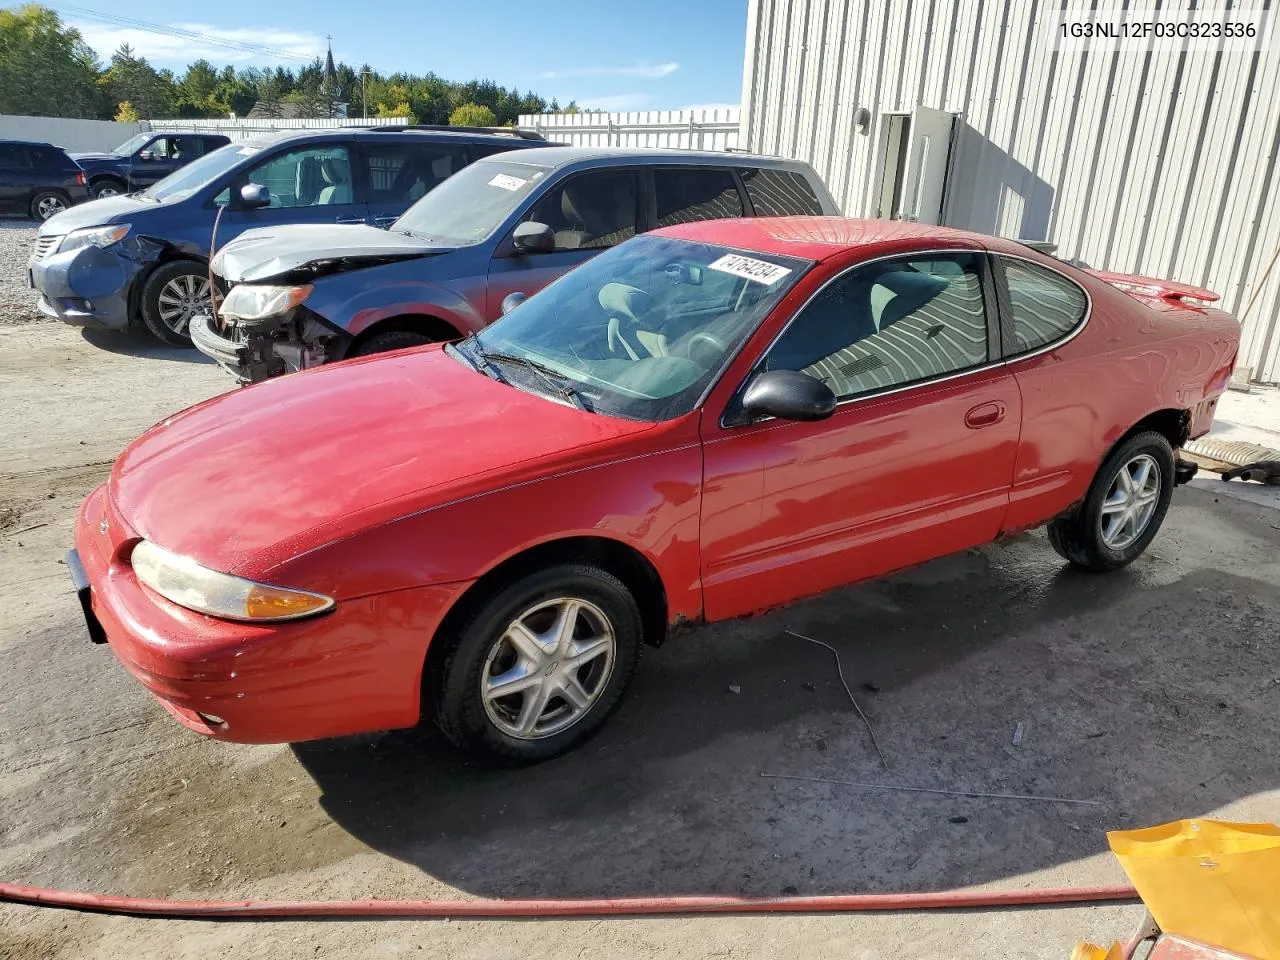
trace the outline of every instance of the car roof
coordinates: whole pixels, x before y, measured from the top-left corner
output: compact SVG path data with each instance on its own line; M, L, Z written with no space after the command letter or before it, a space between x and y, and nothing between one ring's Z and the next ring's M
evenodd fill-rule
M1016 246L994 237L934 225L898 220L872 220L840 217L794 216L742 218L698 221L662 228L649 234L819 261L854 248L889 242L914 240L940 242L950 246L1004 248Z
M459 141L464 142L540 145L542 141L521 139L509 134L437 130L419 130L396 128L381 130L376 127L339 127L307 130L294 129L262 134L241 141L241 145L262 148L276 145L283 142L343 139L375 141L388 138L395 138L407 141L420 140L439 142Z
M499 155L484 158L478 162L515 162L555 169L574 164L589 166L602 166L630 164L658 164L755 166L794 170L809 170L806 163L779 157L727 151L704 151L668 148L636 148L601 146L551 146L529 154L522 154L518 157Z
M4 143L22 146L51 148L59 150L64 149L48 142L42 141L23 140L6 138L0 138L0 143Z

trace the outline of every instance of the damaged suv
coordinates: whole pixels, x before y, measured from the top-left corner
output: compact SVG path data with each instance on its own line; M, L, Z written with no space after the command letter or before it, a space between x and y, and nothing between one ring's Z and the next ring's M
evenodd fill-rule
M636 234L680 223L734 217L837 214L837 206L807 163L745 154L589 147L552 147L488 157L462 170L419 201L385 231L361 225L281 226L248 231L222 249L212 263L219 289L227 291L214 316L196 316L190 325L194 344L245 384L347 358L459 338L483 328L523 295L532 294L567 271Z

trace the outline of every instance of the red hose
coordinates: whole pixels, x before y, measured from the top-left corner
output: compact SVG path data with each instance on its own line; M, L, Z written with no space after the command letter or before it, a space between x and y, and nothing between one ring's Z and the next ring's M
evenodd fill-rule
M1107 886L991 891L945 891L908 893L770 897L686 896L571 899L453 900L258 901L244 900L203 901L129 897L61 890L0 882L0 901L93 912L169 918L317 918L350 917L497 918L704 914L798 913L939 910L1073 904L1138 900L1137 890L1129 886Z

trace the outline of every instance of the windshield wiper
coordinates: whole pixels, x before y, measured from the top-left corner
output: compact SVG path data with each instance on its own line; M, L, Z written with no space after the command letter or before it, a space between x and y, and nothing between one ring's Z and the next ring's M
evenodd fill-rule
M571 384L567 378L551 368L523 356L485 350L479 343L478 339L474 335L469 338L475 355L487 361L496 361L520 365L541 377L543 381L549 385L556 395L570 402L579 409L588 412L593 412L593 407L579 390Z
M474 335L456 343L449 345L449 349L459 356L475 370L488 376L495 381L508 385L510 384L494 364L490 363L484 355L478 351L474 354L462 349L462 344L474 339Z

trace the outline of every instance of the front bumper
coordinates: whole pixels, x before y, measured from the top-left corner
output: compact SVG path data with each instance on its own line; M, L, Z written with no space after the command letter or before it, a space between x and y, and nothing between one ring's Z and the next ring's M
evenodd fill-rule
M144 264L119 255L112 249L87 246L64 253L54 253L32 261L28 264L30 284L39 294L38 307L42 313L72 325L97 327L121 331L129 327L129 301L132 284L144 268Z
M212 738L245 743L281 743L412 726L419 720L420 681L428 643L447 610L466 587L466 583L417 588L340 601L330 613L306 620L262 625L224 621L190 611L162 599L137 582L127 557L138 538L115 509L102 486L84 501L74 529L75 550L87 582L89 613L99 624L115 656L173 716L190 729Z
M272 357L269 338L257 337L257 342L242 342L234 339L218 328L212 316L202 314L192 318L189 329L193 345L201 352L212 359L242 385L271 377Z

